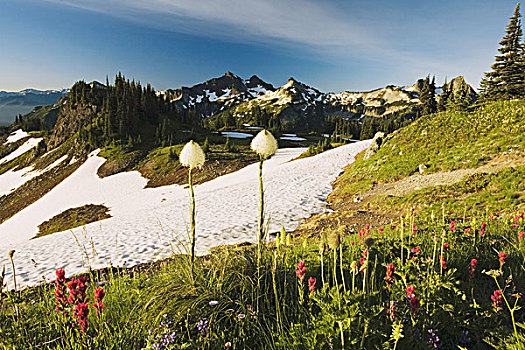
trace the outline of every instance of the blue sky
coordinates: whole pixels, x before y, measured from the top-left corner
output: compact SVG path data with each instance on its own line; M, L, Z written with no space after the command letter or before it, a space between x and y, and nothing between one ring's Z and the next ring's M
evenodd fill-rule
M69 87L79 79L104 81L107 74L111 79L119 70L129 78L151 83L157 90L189 86L223 74L229 70L245 79L254 74L277 86L283 85L290 76L325 91L364 91L390 84L407 85L428 74L435 74L438 82L461 74L476 87L483 73L489 69L507 24L516 4L514 0L373 1L295 0L0 0L0 90L16 91L27 88L51 89Z

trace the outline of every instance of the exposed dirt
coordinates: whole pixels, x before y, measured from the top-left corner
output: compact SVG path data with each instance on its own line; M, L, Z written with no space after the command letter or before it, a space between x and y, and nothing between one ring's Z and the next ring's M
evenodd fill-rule
M466 169L428 174L421 174L417 173L398 181L388 183L374 184L373 188L362 194L358 197L350 194L344 195L332 193L327 199L329 211L324 213L313 215L297 228L293 235L300 235L304 237L315 237L323 230L344 226L349 233L359 231L364 225L369 224L375 227L392 223L405 213L396 212L391 209L384 211L376 209L370 210L370 202L375 198L382 195L399 196L404 196L423 188L441 185L450 185L462 180L467 176L477 173L493 173L509 167L525 165L525 157L522 151L498 155L486 164L477 168Z

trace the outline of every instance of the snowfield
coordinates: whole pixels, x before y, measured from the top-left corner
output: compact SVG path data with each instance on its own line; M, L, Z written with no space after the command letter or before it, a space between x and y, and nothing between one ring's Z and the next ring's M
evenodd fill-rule
M13 287L11 264L8 258L8 251L13 249L17 275L17 283L22 286L35 285L44 278L53 280L55 269L62 267L69 276L92 268L99 268L111 265L129 266L166 257L175 252L183 251L183 246L178 242L186 242L186 228L189 221L189 197L187 188L177 185L144 189L146 181L137 171L121 173L101 179L95 173L105 160L93 153L86 162L64 181L40 199L0 225L0 266L5 265L8 284ZM325 209L325 199L332 189L331 184L341 172L342 168L353 161L356 154L369 146L370 141L362 141L353 144L342 146L315 156L288 162L302 153L305 149L281 149L264 165L265 198L270 232L276 232L282 225L288 230L294 229L306 218ZM236 172L225 175L195 187L197 214L197 254L205 254L213 246L256 240L258 204L258 164L252 164ZM89 224L83 227L31 240L38 230L38 224L69 208L81 206L87 204L104 204L111 209L112 218Z
M16 158L37 146L38 144L42 139L43 138L30 138L14 151L11 153L5 156L4 158L0 159L0 164L10 161Z

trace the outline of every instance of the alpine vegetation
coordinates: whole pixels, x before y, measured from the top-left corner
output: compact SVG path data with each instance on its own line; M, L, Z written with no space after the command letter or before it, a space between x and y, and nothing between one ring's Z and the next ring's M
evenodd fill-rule
M179 157L182 165L189 168L188 171L188 179L191 201L190 215L191 235L191 257L192 273L195 257L195 198L193 189L192 178L192 172L193 168L201 168L205 161L205 155L199 144L191 140L184 147L181 152Z

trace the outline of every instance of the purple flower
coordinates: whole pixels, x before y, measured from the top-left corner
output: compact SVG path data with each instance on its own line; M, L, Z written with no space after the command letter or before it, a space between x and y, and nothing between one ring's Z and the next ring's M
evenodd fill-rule
M245 318L245 314L241 314L243 313L237 315L238 320L239 319L244 319Z
M100 286L104 286L109 283L108 282L107 280L106 280L98 282L97 281L97 285Z

